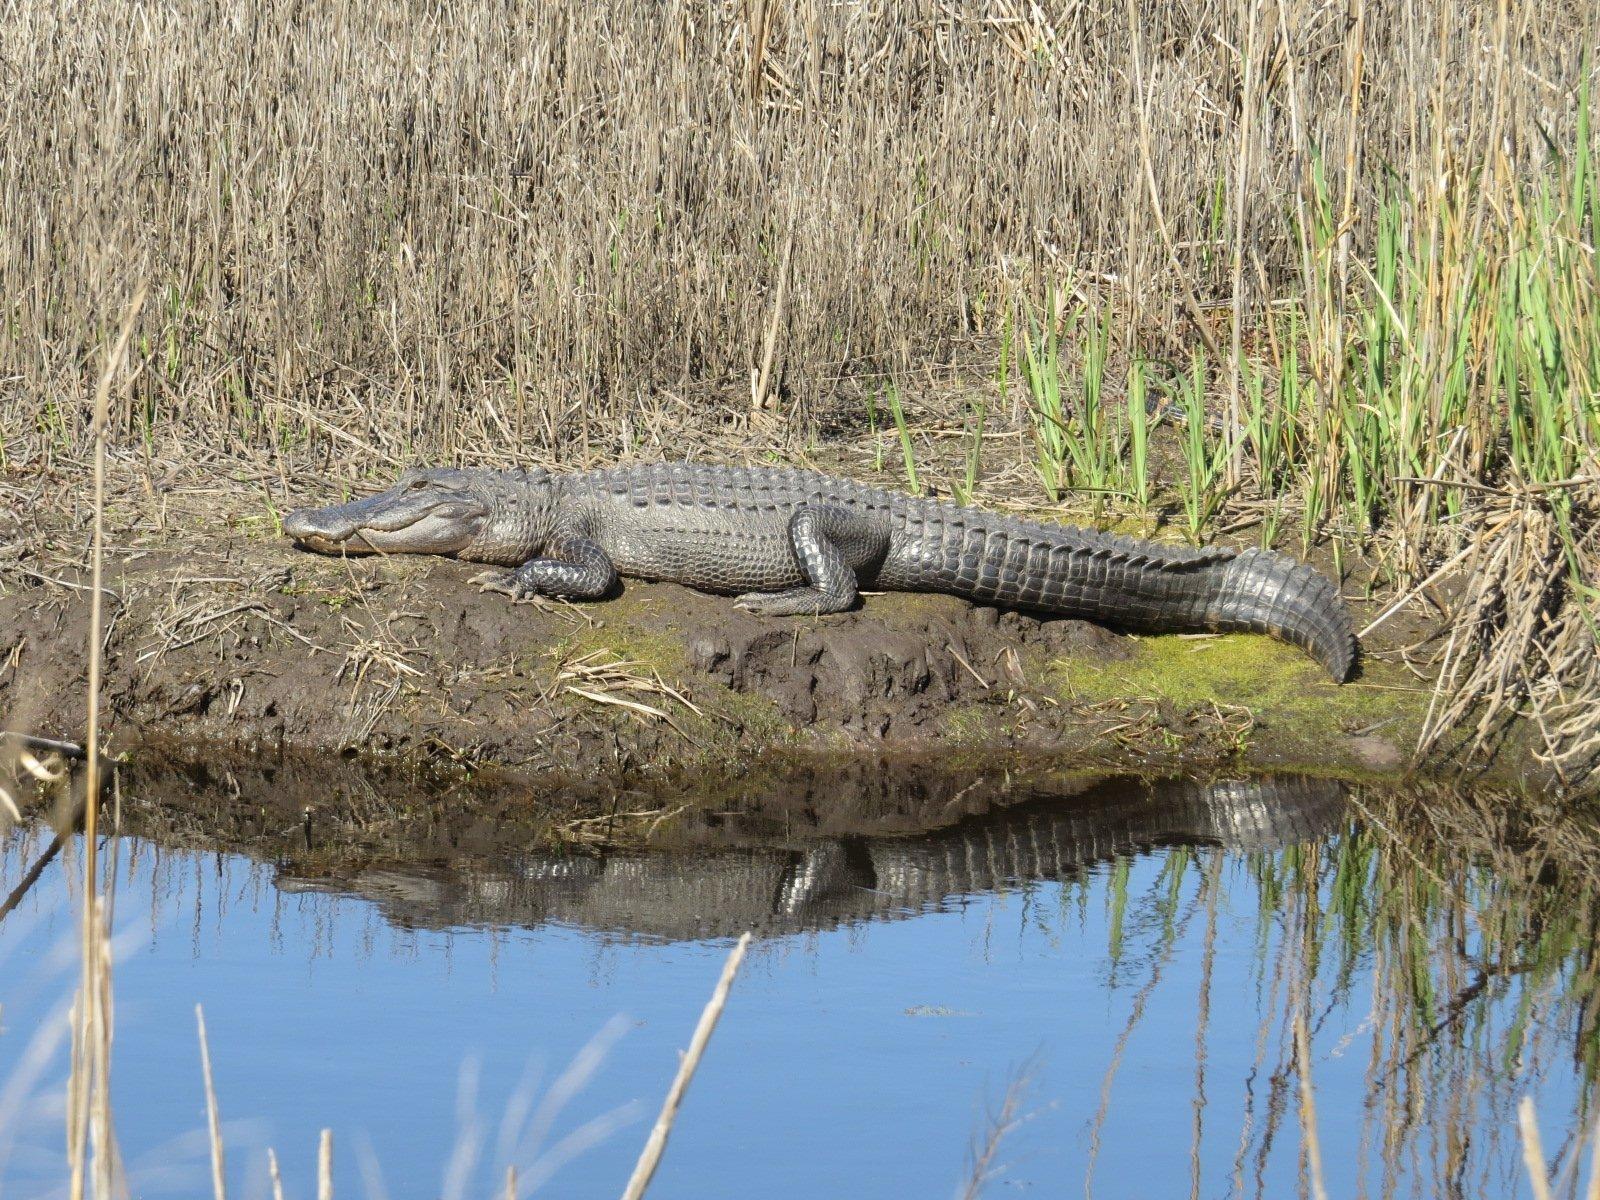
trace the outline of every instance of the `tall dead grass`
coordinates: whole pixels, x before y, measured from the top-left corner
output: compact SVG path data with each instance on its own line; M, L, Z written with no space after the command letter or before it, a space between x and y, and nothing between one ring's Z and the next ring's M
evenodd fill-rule
M153 286L136 345L142 368L116 431L269 447L472 454L488 444L614 454L662 432L644 420L743 421L771 328L779 412L802 426L827 417L841 376L957 360L997 331L1010 296L1070 278L1126 313L1128 337L1169 352L1253 324L1266 305L1308 288L1321 313L1341 298L1308 278L1285 216L1304 203L1312 154L1322 158L1337 205L1337 287L1356 274L1383 182L1394 175L1425 192L1442 142L1452 171L1469 170L1491 142L1526 169L1571 140L1592 8L1560 0L1503 14L1494 0L1068 2L704 4L379 3L15 0L0 28L0 297L0 359L9 453L36 431L58 444L87 436L84 385L137 279Z
M408 458L556 457L569 464L682 448L687 432L754 430L776 447L862 424L856 390L892 375L945 377L970 394L995 372L1002 403L967 407L967 494L981 467L1035 458L1050 499L1076 488L1146 502L1180 496L1194 534L1250 508L1269 542L1298 513L1305 543L1329 532L1383 558L1389 580L1407 588L1445 563L1475 566L1456 642L1434 656L1442 686L1425 750L1463 727L1481 747L1508 710L1534 711L1555 768L1576 782L1600 752L1586 711L1599 697L1594 523L1600 504L1600 275L1596 272L1593 65L1600 11L1584 0L1050 0L537 4L198 0L12 0L0 34L0 466L80 460L91 428L90 382L135 284L151 285L111 434L181 458L199 446L358 471ZM1185 462L1163 489L1146 472L1145 390L1186 413ZM1051 363L1013 388L1020 330L1043 327ZM1104 417L1127 368L1128 429ZM1022 436L983 441L987 423Z

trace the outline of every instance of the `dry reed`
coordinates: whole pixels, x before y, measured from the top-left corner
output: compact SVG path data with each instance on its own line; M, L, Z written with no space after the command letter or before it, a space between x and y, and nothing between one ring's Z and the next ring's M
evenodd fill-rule
M112 1126L110 1079L113 1027L108 900L101 895L98 862L97 825L101 792L100 689L102 659L105 468L109 405L113 384L123 364L143 296L142 290L127 309L118 335L108 353L96 392L93 412L94 480L90 610L88 626L85 760L83 809L83 854L80 988L73 1009L73 1061L68 1118L69 1194L72 1200L83 1200L86 1184L86 1165L92 1165L95 1196L111 1197L122 1174Z
M197 1004L195 1009L207 1113L207 1125L214 1200L226 1200L226 1172L225 1149L222 1137L220 1115L213 1079L209 1044L202 1006Z
M116 433L316 453L482 455L490 446L611 455L670 431L649 419L734 421L775 387L789 418L833 416L839 376L960 358L967 342L995 337L1007 299L1070 278L1137 318L1130 335L1170 352L1226 323L1230 308L1252 322L1300 279L1304 263L1282 215L1300 202L1313 153L1338 164L1338 273L1375 241L1375 207L1394 174L1418 186L1503 142L1519 174L1573 143L1581 54L1593 34L1588 6L1568 0L1519 15L1513 63L1495 52L1496 4L1384 0L1356 9L1243 0L1023 5L997 0L957 8L935 3L768 6L752 38L749 5L522 5L480 0L446 10L286 3L96 0L87 8L21 0L0 29L0 109L30 114L1 128L0 369L9 453L86 433L78 387L133 279L150 279L155 301L138 326L139 381L115 416ZM1498 80L1492 125L1483 115L1488 81Z
M645 1195L663 1154L683 1098L720 1018L733 983L751 940L751 933L745 932L730 952L718 981L704 1009L664 1101L660 1112L623 1193L623 1200L640 1200Z
M1553 1200L1545 1157L1539 1132L1535 1107L1531 1097L1523 1096L1518 1107L1518 1127L1524 1154L1524 1159L1535 1200Z

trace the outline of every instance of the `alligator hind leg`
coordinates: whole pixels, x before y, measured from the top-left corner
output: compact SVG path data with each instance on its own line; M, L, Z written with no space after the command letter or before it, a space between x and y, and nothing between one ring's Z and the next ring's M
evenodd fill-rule
M808 585L775 592L750 592L735 598L735 606L760 615L817 615L847 610L857 601L857 576L840 545L876 549L873 543L888 536L878 534L866 520L847 510L833 506L802 506L791 516L788 533L792 551Z
M603 548L589 538L569 537L551 548L555 552L552 557L532 559L513 570L493 570L484 572L469 580L482 590L503 593L518 602L540 595L572 599L597 599L612 591L618 582L617 570Z

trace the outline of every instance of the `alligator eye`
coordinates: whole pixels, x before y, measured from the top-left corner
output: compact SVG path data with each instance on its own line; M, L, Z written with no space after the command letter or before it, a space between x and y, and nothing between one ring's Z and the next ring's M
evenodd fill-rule
M412 481L408 486L408 490L413 491L424 490L430 486L431 481L424 478L420 478Z

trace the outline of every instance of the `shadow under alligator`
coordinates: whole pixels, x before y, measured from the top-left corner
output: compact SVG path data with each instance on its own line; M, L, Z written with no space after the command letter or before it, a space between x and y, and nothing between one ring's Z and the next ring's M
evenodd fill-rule
M373 865L344 874L300 874L281 864L276 883L286 891L348 894L368 899L395 925L423 928L564 924L627 939L686 940L736 936L748 929L765 938L913 915L969 895L1075 876L1125 853L1182 845L1226 847L1240 852L1273 850L1323 836L1337 828L1345 809L1343 786L1334 781L1284 776L1276 779L1153 782L1122 779L1101 781L1064 798L1041 799L961 819L938 831L913 835L828 837L791 847L746 844L737 822L707 824L692 851L532 849L443 866Z

